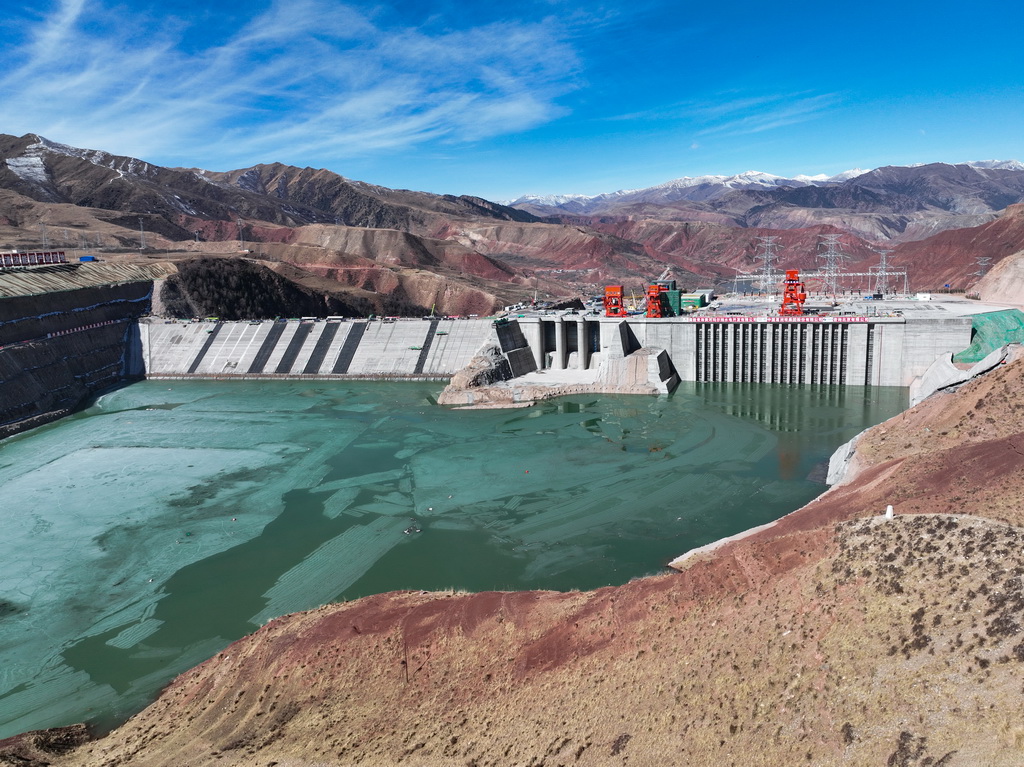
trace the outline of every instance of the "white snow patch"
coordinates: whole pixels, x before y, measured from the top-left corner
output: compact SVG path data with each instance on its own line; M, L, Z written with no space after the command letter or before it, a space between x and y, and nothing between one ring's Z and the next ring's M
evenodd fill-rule
M6 163L9 169L22 180L28 182L38 184L49 184L49 179L45 167L40 157L34 156L24 156L20 157L7 158Z
M828 182L840 182L855 178L870 172L859 168L856 168L842 172L828 178Z
M554 206L573 201L588 201L594 198L590 195L568 193L570 194L550 194L546 195L530 194L525 194L511 201L505 200L495 201L499 204L510 206L528 203Z

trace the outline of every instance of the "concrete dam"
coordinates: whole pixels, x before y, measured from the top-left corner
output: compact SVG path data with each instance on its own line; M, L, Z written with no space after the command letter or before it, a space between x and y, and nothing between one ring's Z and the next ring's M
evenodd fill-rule
M537 376L550 382L562 376L586 386L587 376L604 379L593 391L611 391L626 369L633 377L659 379L660 391L671 390L674 381L835 385L908 386L941 356L964 349L971 343L972 321L969 311L951 311L941 304L889 306L885 315L860 306L848 315L789 317L726 314L664 318L614 318L569 312L539 313L500 320L437 318L357 320L336 318L307 318L282 321L176 321L148 317L154 281L171 267L81 264L3 273L0 283L0 436L7 436L72 411L90 396L132 377L445 379L466 368L482 350L493 349L501 356L502 377L515 382ZM983 312L992 309L975 304L970 311Z

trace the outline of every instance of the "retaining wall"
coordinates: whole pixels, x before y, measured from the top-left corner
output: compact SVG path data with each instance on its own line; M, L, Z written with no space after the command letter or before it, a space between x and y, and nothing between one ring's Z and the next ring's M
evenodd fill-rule
M0 438L52 421L76 409L91 396L123 381L143 374L137 323L138 317L148 311L151 283L141 282L0 299Z

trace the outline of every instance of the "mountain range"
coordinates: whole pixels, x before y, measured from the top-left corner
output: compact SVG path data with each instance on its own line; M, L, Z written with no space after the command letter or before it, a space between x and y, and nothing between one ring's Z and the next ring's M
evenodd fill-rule
M1024 190L1024 164L1014 160L973 162L951 165L939 163L904 167L890 166L868 171L857 169L830 176L798 176L791 179L755 171L729 176L684 177L648 188L595 195L523 196L508 205L542 216L577 215L605 215L648 216L677 221L705 221L738 227L798 228L811 222L832 224L863 237L898 242L916 240L945 229L980 225L1010 204L1020 201Z
M871 173L860 168L848 170L831 176L824 174L800 175L790 178L753 170L729 176L721 175L686 176L643 189L623 190L595 195L575 194L524 195L510 201L501 201L504 205L515 206L531 205L561 208L574 211L593 210L622 201L635 200L654 202L669 202L681 199L704 200L721 196L733 189L771 189L785 187L822 186L839 184ZM1024 170L1024 164L1016 160L1001 161L990 160L957 163L981 170ZM923 163L905 167L924 167Z
M821 235L838 234L852 272L878 264L878 249L893 250L891 260L909 272L914 289L926 290L946 284L963 289L976 282L978 258L995 262L1024 248L1024 221L1015 206L1024 201L1024 165L1013 160L893 167L822 177L783 178L759 172L677 179L649 188L587 197L521 198L508 205L479 198L391 189L347 178L333 171L268 163L221 173L197 168L169 168L104 151L66 146L33 134L20 137L0 134L0 247L26 249L47 245L97 249L107 259L164 258L174 261L203 256L247 256L313 291L343 297L343 303L387 309L388 301L416 312L432 308L449 313L480 313L539 294L554 297L591 293L610 281L641 285L668 267L683 284L729 286L737 274L756 270L758 238L774 234L780 247L780 267L816 268Z

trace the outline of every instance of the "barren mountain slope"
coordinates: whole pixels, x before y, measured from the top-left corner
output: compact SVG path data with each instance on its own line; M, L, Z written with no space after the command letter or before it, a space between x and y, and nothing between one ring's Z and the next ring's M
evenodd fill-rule
M436 220L488 218L524 222L536 220L531 214L471 196L440 195L404 190L391 189L345 178L329 170L295 167L275 162L222 173L202 171L203 177L227 187L253 191L284 203L329 212L334 216L334 223L360 227L393 228L424 234Z
M955 288L965 288L977 282L978 258L989 258L992 265L1024 248L1024 205L1010 205L997 219L977 227L947 231L920 241L897 246L893 253L895 263L908 269L912 283L927 288L950 283ZM922 285L924 279L928 279L930 285Z
M302 268L324 267L316 273L345 287L388 291L387 284L424 295L432 289L405 287L434 272L445 287L440 293L478 294L472 305L515 303L530 288L559 298L597 291L603 284L651 280L669 264L685 287L730 285L735 270L754 270L757 236L774 233L783 242L782 265L817 268L818 234L842 231L850 260L845 266L863 271L878 261L871 251L879 243L987 221L983 226L949 231L924 241L899 246L897 264L909 269L914 290L969 285L979 256L997 260L1024 247L1024 233L1012 212L989 222L999 209L1024 197L1024 170L934 164L917 168L882 168L835 185L761 188L677 189L670 184L652 197L657 188L606 196L607 210L549 208L558 217L541 222L532 214L477 198L389 189L345 178L332 171L270 164L224 172L161 167L133 158L57 144L31 133L18 138L0 133L0 248L101 248L101 257L122 258L127 250L173 250L222 255L251 249ZM350 257L366 258L373 263L353 265ZM457 312L458 301L444 311ZM322 252L311 260L312 247Z
M771 236L776 237L777 253L776 268L799 268L805 270L816 270L822 265L817 255L822 252L821 237L827 234L841 234L841 247L849 258L846 268L851 271L860 270L861 262L877 261L877 254L868 242L830 226L811 226L800 229L774 229L732 228L710 223L679 223L646 218L642 219L607 219L594 221L593 228L625 240L642 243L647 254L658 261L707 274L718 274L727 282L735 272L750 273L761 269L759 237Z
M485 218L526 221L535 220L530 214L475 198L392 190L350 180L330 171L280 165L263 165L222 173L197 169L165 168L134 158L62 145L31 133L18 138L0 133L0 185L43 202L61 202L122 212L147 214L172 226L179 215L226 221L253 219L289 226L318 223L421 231L437 218ZM189 239L190 229L165 234L172 239Z
M106 738L54 762L63 765L339 765L780 764L1019 765L1024 736L1019 710L1024 643L1024 555L1021 532L1024 514L1024 363L1017 361L870 430L861 440L858 476L774 526L689 560L686 570L587 593L385 594L279 619L173 682L156 703ZM886 502L897 506L894 521L878 518Z
M1024 249L1005 258L996 264L979 280L974 289L983 301L1016 305L1024 304Z

